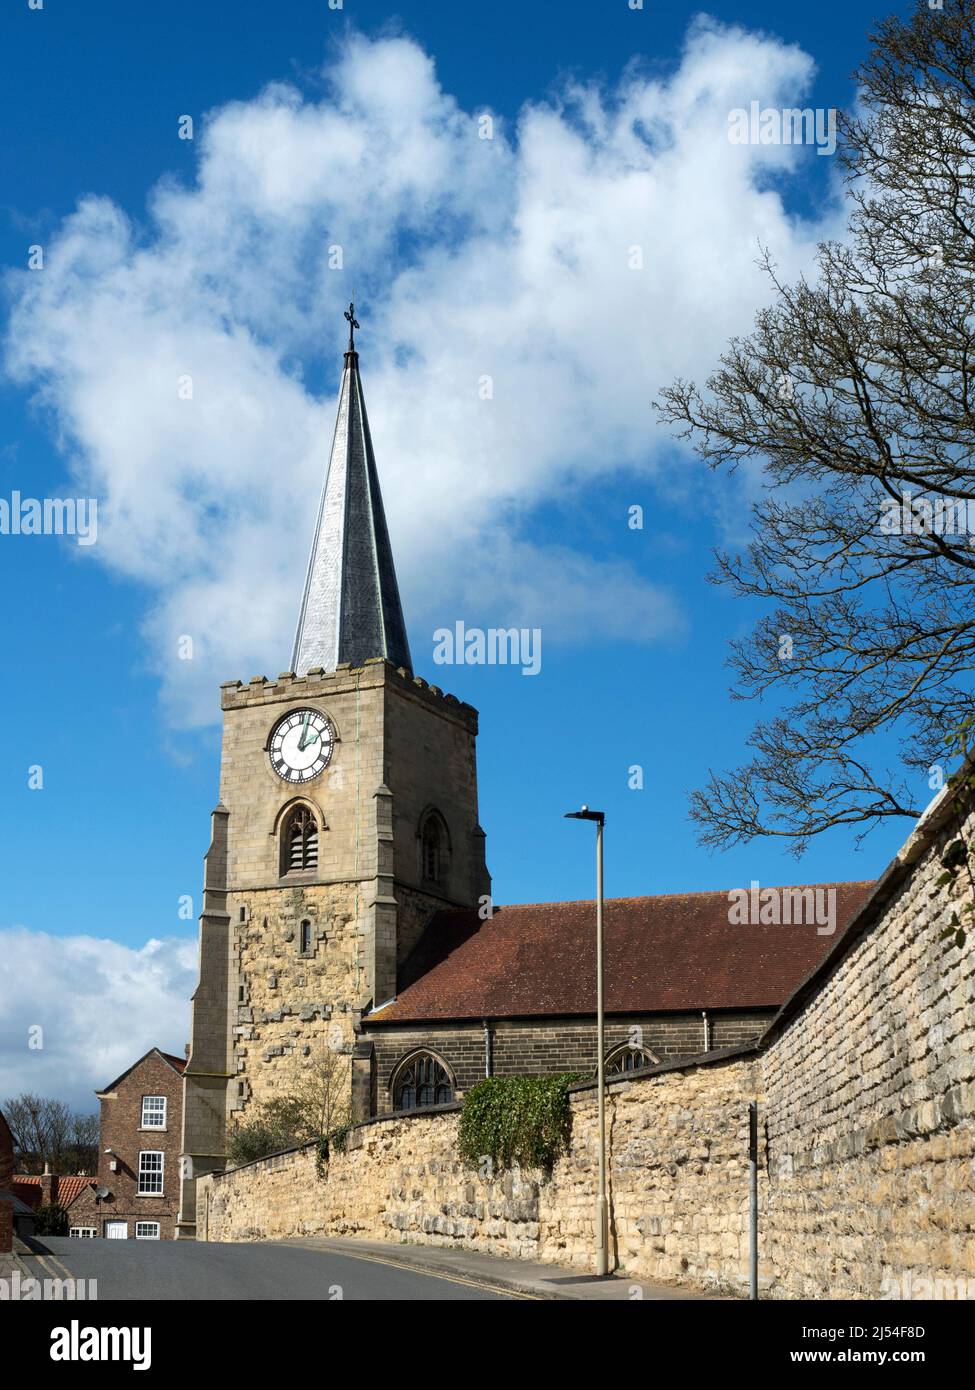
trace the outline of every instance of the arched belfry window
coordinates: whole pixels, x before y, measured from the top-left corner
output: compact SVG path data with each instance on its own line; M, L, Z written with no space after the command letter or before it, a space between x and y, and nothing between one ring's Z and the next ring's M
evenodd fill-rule
M446 1069L437 1058L427 1053L418 1053L406 1061L397 1074L393 1086L393 1102L395 1110L413 1110L451 1102L454 1098L453 1083Z
M421 882L433 887L446 888L449 879L450 851L449 837L445 821L439 812L431 807L421 818L419 830L419 866Z
M316 869L318 865L318 824L312 812L306 806L296 806L286 817L282 831L282 873Z
M429 817L424 827L422 844L423 852L423 877L431 881L439 882L441 877L442 859L442 851L440 827L435 817Z
M640 1047L628 1044L624 1044L609 1054L605 1062L605 1070L607 1075L622 1075L642 1070L647 1067L657 1064L658 1060L652 1053Z

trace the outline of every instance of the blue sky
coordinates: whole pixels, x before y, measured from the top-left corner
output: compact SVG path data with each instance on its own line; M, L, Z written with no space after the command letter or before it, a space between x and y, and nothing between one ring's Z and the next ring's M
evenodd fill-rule
M341 361L341 307L357 288L364 381L417 670L479 708L481 813L499 902L591 896L590 841L561 814L584 799L607 810L607 893L618 896L780 882L873 877L909 829L884 828L858 854L848 833L814 843L800 865L768 842L714 857L698 848L685 800L709 769L737 764L756 710L727 699L726 641L749 630L756 613L704 582L714 545L744 538L754 480L712 478L656 429L649 402L672 370L702 377L732 331L745 331L764 291L749 268L764 236L789 274L808 266L816 239L843 226L835 162L808 149L730 153L719 122L732 104L846 105L877 2L832 6L710 5L704 22L690 6L497 2L484 6L295 2L140 6L108 0L30 10L26 0L4 6L0 244L8 338L0 391L0 495L98 497L99 544L47 537L0 537L5 669L0 755L6 985L17 1005L0 1024L0 1095L32 1083L22 1060L24 1022L48 1021L49 1059L30 1059L38 1089L84 1089L124 1066L134 1035L181 1051L195 959L195 922L178 919L180 897L198 897L218 774L218 681L286 670ZM541 626L544 667L535 679L506 668L432 666L433 628L456 621ZM153 373L182 371L184 356L201 409L177 420ZM489 150L465 144L473 118L489 111L499 131ZM485 372L495 381L494 409L474 415L472 383ZM621 259L635 241L648 260L637 290ZM68 1065L80 1021L99 1016L90 1044ZM192 632L195 662L174 660L175 637ZM324 247L338 241L346 264L330 277ZM47 269L26 271L29 246L45 247ZM181 115L194 116L195 140L176 138ZM644 791L627 789L630 765L644 767ZM645 508L644 530L627 529L630 505ZM28 767L43 766L44 790L28 790Z

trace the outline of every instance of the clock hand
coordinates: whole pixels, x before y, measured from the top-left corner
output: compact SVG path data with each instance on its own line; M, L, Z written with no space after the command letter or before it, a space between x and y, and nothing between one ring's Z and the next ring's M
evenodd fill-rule
M305 716L301 734L299 740L298 746L299 752L303 750L309 740L307 737L310 719L310 712L307 712Z

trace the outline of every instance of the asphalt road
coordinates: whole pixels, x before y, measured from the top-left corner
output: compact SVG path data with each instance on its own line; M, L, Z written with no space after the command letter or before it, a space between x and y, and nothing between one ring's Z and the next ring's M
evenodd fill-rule
M40 1278L71 1277L97 1280L97 1301L132 1299L152 1301L234 1300L471 1301L507 1299L508 1294L471 1281L389 1265L374 1257L365 1258L274 1243L227 1244L202 1242L94 1240L45 1237L43 1243L49 1255L23 1257L33 1276Z

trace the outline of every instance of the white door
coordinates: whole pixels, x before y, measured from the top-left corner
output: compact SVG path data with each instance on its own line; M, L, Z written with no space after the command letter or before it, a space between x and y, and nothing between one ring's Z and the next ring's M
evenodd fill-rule
M126 1239L128 1236L127 1223L124 1221L107 1221L105 1228L105 1237L111 1239Z

